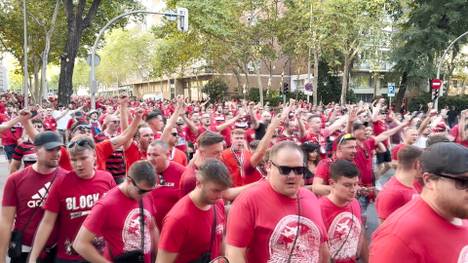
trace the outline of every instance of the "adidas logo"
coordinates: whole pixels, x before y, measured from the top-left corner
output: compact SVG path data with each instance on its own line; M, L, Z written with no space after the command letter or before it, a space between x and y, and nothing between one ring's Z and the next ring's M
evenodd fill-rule
M38 190L39 191L30 198L33 200L28 201L27 205L29 208L33 208L40 207L42 204L42 200L45 199L47 192L47 188L48 190L52 182L47 182L43 187Z

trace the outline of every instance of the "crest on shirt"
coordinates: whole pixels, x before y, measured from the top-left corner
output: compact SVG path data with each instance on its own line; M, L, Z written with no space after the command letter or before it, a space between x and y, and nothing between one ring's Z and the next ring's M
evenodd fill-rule
M319 261L319 252L321 236L319 229L316 224L309 219L301 216L300 218L296 215L287 215L278 222L269 240L269 248L270 258L267 263L279 263L288 262L288 261L297 233L298 235L291 258L291 262L304 263L314 263Z
M468 263L468 245L464 246L460 253L458 260L458 262L456 263Z
M129 251L141 249L141 245L140 208L135 208L130 211L126 218L122 232L122 238L124 245L124 251ZM145 224L144 231L144 250L143 248L145 254L150 252L151 248L151 238L149 229L149 220L151 220L151 215L148 211L144 209L144 220Z
M342 260L347 259L354 258L357 254L358 245L361 232L361 224L357 217L351 213L346 211L338 214L334 219L330 226L328 231L329 239L330 253L331 257L335 260Z

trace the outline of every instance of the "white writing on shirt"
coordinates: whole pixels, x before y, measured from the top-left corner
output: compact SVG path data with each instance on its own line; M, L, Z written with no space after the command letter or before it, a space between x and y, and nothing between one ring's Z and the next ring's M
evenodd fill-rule
M95 194L83 195L78 197L69 197L65 199L66 205L66 209L71 211L75 210L84 209L91 209L94 205L99 199L99 193L93 193Z
M30 208L33 208L41 206L42 202L46 198L48 193L48 189L50 188L51 182L47 182L44 186L39 189L31 198L31 200L27 202L27 206Z

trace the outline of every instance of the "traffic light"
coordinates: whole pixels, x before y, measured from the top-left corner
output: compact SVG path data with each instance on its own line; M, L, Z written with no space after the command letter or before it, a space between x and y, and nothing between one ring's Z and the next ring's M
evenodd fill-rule
M283 85L283 94L285 95L289 93L289 84L286 82L284 82Z

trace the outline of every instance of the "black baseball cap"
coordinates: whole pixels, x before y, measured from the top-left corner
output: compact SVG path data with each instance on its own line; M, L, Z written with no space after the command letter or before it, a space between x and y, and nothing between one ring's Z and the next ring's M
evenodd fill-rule
M37 147L43 147L48 150L50 150L64 145L60 136L60 135L55 132L49 131L45 131L36 135L34 139L34 145Z
M460 175L468 172L468 148L462 145L456 143L450 142L439 142L432 145L425 150L421 156L421 160L423 171L436 174L441 174Z

